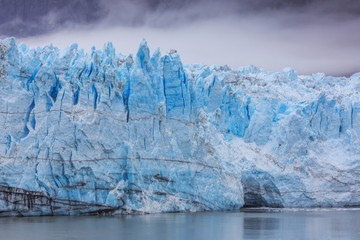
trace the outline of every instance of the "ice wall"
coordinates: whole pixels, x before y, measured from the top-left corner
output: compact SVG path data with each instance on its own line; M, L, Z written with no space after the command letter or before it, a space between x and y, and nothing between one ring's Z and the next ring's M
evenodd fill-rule
M111 42L102 51L93 49L87 54L75 44L63 51L52 46L30 49L10 38L0 42L0 215L101 214L116 214L235 209L246 206L300 207L360 206L360 140L359 103L360 73L348 78L334 78L319 74L300 76L291 68L274 74L252 66L233 69L223 66L183 65L176 50L162 56L158 50L151 57L146 41L141 42L137 56L116 54Z

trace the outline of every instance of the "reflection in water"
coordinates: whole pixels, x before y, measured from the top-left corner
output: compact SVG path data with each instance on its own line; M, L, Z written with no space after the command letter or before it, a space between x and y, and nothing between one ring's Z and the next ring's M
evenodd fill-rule
M268 217L261 217L254 216L250 217L244 217L244 226L243 224L244 231L244 235L248 237L250 237L254 239L262 239L271 237L275 237L271 235L274 233L273 229L280 229L280 221L278 218ZM272 213L275 214L277 213Z
M360 239L360 210L354 210L302 211L249 211L237 212L189 213L130 216L98 217L36 217L14 218L0 218L0 239L17 239L132 239L160 240L165 239L233 239Z

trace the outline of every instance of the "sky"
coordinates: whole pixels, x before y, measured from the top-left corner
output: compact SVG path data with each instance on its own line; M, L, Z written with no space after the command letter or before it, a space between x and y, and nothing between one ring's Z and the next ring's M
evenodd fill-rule
M0 38L13 36L33 47L47 45L51 43L60 48L66 47L75 42L88 52L93 45L100 49L107 42L112 41L118 53L127 54L136 53L141 40L145 37L152 52L159 46L163 54L173 48L177 50L184 64L227 65L234 68L251 64L269 71L280 71L286 67L291 67L301 74L308 74L320 72L335 76L350 76L356 72L360 72L360 1L355 0L191 0L24 0L0 0Z

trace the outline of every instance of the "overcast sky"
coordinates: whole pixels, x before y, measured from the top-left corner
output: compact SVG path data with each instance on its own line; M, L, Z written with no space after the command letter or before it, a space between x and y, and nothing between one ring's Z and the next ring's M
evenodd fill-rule
M0 37L14 36L34 47L51 43L62 48L76 42L87 51L94 45L99 49L108 41L113 42L117 51L124 54L135 53L142 38L146 38L152 51L159 46L163 53L171 49L177 49L184 64L198 63L224 65L235 67L252 64L270 71L280 71L286 67L292 67L302 74L309 74L315 72L324 72L329 75L348 76L355 72L360 72L360 1L354 0L205 0L95 0L0 0Z

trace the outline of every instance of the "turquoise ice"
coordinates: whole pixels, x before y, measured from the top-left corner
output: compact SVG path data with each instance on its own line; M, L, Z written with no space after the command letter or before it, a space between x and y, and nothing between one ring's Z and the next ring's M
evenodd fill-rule
M142 41L136 56L117 54L111 43L106 44L102 50L93 49L87 54L75 44L63 50L50 46L32 49L9 38L0 42L0 215L126 214L164 212L221 210L238 209L245 206L292 207L339 207L360 205L360 72L349 78L326 76L320 73L309 76L298 75L293 69L287 68L280 72L270 72L251 66L232 69L226 66L183 65L175 50L161 56L159 49L151 56L146 41Z

